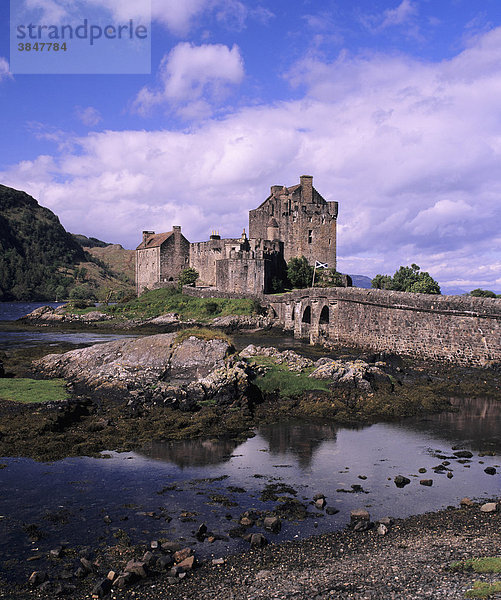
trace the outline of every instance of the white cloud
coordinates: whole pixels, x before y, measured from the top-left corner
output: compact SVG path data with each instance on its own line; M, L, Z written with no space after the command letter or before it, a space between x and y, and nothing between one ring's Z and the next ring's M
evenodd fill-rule
M102 117L100 112L96 108L91 106L85 108L78 105L75 109L75 113L78 119L85 125L90 127L94 127L102 121Z
M400 25L407 22L418 13L417 3L412 0L403 0L395 9L389 9L383 12L383 19L381 24L381 28Z
M211 113L211 104L220 102L227 94L229 86L239 84L244 76L244 67L242 58L238 47L234 45L231 49L221 44L207 44L196 46L182 41L170 53L163 58L159 70L160 86L158 90L147 88L143 88L139 93L134 104L135 109L142 114L146 114L152 106L166 103L180 114L203 117Z
M2 79L12 78L12 75L11 75L8 61L4 58L0 56L0 81L4 80Z
M338 251L340 270L373 275L377 272L393 273L401 264L417 263L443 284L456 285L463 280L465 288L501 286L500 277L501 167L501 127L498 98L501 94L501 64L493 58L501 52L501 28L485 35L451 60L435 63L419 62L409 58L380 55L342 56L332 63L310 60L299 65L289 77L305 90L300 100L243 108L223 118L209 120L186 131L105 131L72 140L76 148L15 165L0 175L4 184L26 190L58 214L66 228L133 247L139 243L141 229L163 231L178 223L191 241L206 239L211 229L218 228L225 237L239 235L247 220L247 212L266 198L271 184L295 184L302 172L314 175L314 185L326 199L340 202ZM176 71L166 58L164 86L156 93L180 107L188 108L187 96L195 92L197 102L204 102L207 83L201 75L203 62L188 52L189 61L180 61ZM232 53L227 47L222 57Z

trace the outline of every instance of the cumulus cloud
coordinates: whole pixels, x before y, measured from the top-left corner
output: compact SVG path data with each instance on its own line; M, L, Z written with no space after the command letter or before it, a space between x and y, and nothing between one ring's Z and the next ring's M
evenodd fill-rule
M94 127L102 121L102 117L100 112L96 108L91 106L85 108L78 105L75 109L75 113L78 119L85 125L90 127Z
M12 77L10 70L8 61L4 58L0 56L0 81Z
M333 62L310 59L299 64L288 77L302 91L300 100L242 108L219 119L210 119L186 131L118 131L94 132L74 140L75 148L21 163L0 174L3 183L26 190L59 215L66 228L133 247L139 243L141 229L165 231L179 223L189 240L204 240L214 227L226 236L238 236L247 221L247 211L266 199L271 184L296 184L301 173L313 174L315 186L326 199L340 202L338 250L340 271L355 273L393 273L400 265L417 263L443 284L467 288L496 286L501 291L499 254L501 211L501 129L498 100L501 92L501 65L493 58L501 52L501 28L484 35L452 59L434 63L380 54L341 55ZM190 92L203 102L206 82L201 75L203 60L198 58L185 70L175 71L167 56L162 88L149 92L183 105ZM227 47L222 56L232 53Z
M416 15L418 11L416 2L409 0L404 0L394 9L389 9L383 12L383 19L381 24L381 28L387 28L385 27L400 25L409 21L412 17Z
M239 84L244 76L244 67L239 48L235 45L231 48L221 44L205 44L198 46L184 42L179 44L167 55L162 60L159 71L160 85L158 89L144 88L139 92L133 107L141 114L146 114L153 106L165 103L180 114L192 118L196 116L204 117L211 113L211 104L219 102L226 96L229 86Z

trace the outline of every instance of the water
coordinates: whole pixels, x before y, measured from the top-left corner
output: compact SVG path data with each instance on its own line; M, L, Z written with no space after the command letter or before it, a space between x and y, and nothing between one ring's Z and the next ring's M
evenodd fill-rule
M66 331L59 329L38 330L31 327L23 327L17 324L14 326L10 323L28 314L37 308L47 305L57 307L64 303L48 302L31 303L25 302L0 302L0 350L5 350L44 345L50 346L62 344L85 345L132 337L131 335L107 334L98 331L92 332L80 332L73 330Z
M191 440L151 444L134 452L122 453L108 452L105 459L71 458L48 464L22 458L0 458L0 576L25 580L34 565L26 560L35 554L47 552L64 541L70 545L96 547L102 542L115 543L114 535L120 528L136 543L161 538L186 540L200 557L219 556L245 549L247 545L241 538L231 539L228 532L238 524L238 516L247 509L272 510L280 504L275 501L264 501L259 497L267 485L287 484L295 490L297 499L307 505L311 515L305 521L284 521L280 534L266 534L272 543L342 528L349 522L350 510L366 507L374 520L385 516L401 517L456 505L463 496L479 499L497 497L501 488L501 403L482 399L456 401L459 412L450 412L421 419L410 419L358 428L345 428L323 422L291 422L259 427L254 437L241 444L228 440ZM0 326L0 345L9 347L55 343L63 340L77 345L121 337L71 331L10 331ZM296 341L272 335L240 337L235 341L238 347L251 343L291 347L310 353L316 351ZM193 534L202 522L225 538L212 544L196 542ZM16 318L36 307L32 304L0 305L0 319ZM316 493L325 493L328 505L340 511L330 516L314 508L310 501ZM460 463L453 455L453 448L458 446L476 453L470 462ZM453 477L435 473L431 468L447 461ZM410 478L411 483L402 489L396 487L392 479L399 474ZM28 533L31 525L35 525L44 535L38 542L31 542ZM433 485L427 488L418 483L421 478L433 478ZM494 466L499 472L492 476L483 471L488 466ZM364 490L353 494L352 485L361 485ZM495 452L498 456L478 456L484 451ZM4 562L19 558L19 565ZM102 520L107 514L111 519L111 525Z
M219 556L246 548L243 540L228 538L211 544L196 542L193 535L200 523L205 522L211 531L228 536L229 530L237 525L238 516L246 509L273 510L279 503L259 499L266 485L283 483L293 487L299 500L307 505L312 516L301 522L285 521L279 535L267 534L273 543L342 528L349 522L350 509L366 507L374 520L385 516L402 517L455 505L465 496L478 499L496 497L501 489L500 475L487 475L484 467L500 465L500 456L475 456L463 465L454 457L452 448L458 445L476 452L486 450L501 453L501 405L493 401L471 400L457 403L462 411L429 417L425 420L411 419L354 429L321 423L290 422L260 427L254 437L241 444L228 440L188 440L180 442L153 443L137 452L107 453L107 459L71 458L47 464L19 458L1 459L6 468L0 469L0 553L4 559L16 556L23 562L34 552L46 552L64 540L70 544L96 547L99 539L113 543L113 533L122 528L135 542L148 542L156 538L184 539L195 547L198 557ZM320 492L326 495L328 505L338 509L340 513L330 516L310 505L313 495ZM36 524L46 537L35 543L30 542L25 528L27 524ZM453 478L433 472L432 467L449 460ZM396 487L392 479L399 474L410 478L412 483L402 489ZM433 478L432 488L419 485L420 478ZM186 510L194 514L191 521L184 522L182 515ZM352 484L362 485L364 492L352 493ZM102 521L105 514L112 518L111 526ZM419 468L426 468L426 474L418 474Z

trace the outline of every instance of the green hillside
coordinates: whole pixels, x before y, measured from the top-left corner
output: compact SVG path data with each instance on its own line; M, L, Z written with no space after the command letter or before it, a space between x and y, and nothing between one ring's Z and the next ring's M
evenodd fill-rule
M130 277L130 272L115 271L105 260L94 257L82 247L81 242L95 238L77 239L65 230L54 213L48 209L40 206L36 200L24 192L0 185L0 301L17 300L47 300L75 298L85 298L93 300L110 297L110 292L114 290L116 298L126 296L133 292L133 282Z

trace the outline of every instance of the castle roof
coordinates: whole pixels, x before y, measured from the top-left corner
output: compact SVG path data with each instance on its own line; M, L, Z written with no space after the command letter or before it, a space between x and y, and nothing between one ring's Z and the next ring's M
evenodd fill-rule
M173 231L157 234L152 235L144 241L136 248L137 250L142 249L146 249L161 246L172 234L173 236Z

